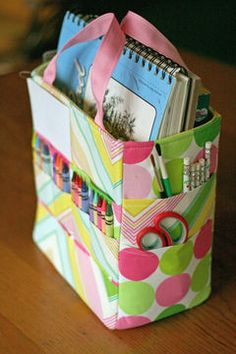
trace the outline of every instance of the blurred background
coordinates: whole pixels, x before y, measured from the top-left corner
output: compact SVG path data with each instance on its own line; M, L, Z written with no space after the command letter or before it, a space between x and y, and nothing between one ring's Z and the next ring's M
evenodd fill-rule
M162 32L179 48L216 59L230 65L236 65L236 0L213 1L207 0L190 1L184 0L180 1L160 0L130 1L118 0L81 1L65 0L11 0L9 1L1 1L0 8L0 74L24 68L28 62L40 59L43 52L47 50L56 48L61 24L66 10L87 14L102 14L109 11L114 12L120 21L129 9L137 12L155 25Z

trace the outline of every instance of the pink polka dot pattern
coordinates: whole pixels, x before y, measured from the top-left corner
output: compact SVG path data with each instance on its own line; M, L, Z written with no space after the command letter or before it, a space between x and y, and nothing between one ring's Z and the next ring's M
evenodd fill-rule
M129 165L124 165L124 185L123 183L124 189L124 198L131 199L141 199L147 197L151 190L152 186L152 178L148 171L144 168L138 165L131 166Z
M159 305L164 306L170 306L177 303L185 296L189 289L191 281L191 278L189 274L184 273L179 275L173 276L164 280L159 286L156 291L156 300Z
M119 329L123 329L133 327L138 327L149 323L152 321L148 318L143 316L125 316L127 317L122 317L117 321L116 328Z
M124 157L124 163L127 164L135 164L144 161L150 155L153 148L154 143L151 141L149 142L143 142L142 144L139 142L136 147L134 142L131 143L131 144L128 142L125 143ZM143 146L142 147L142 148L139 147Z
M159 264L159 259L155 254L137 249L131 248L126 248L120 252L119 270L123 276L130 280L139 281L137 280L142 280L150 276L154 272L155 272Z
M212 240L212 220L208 220L206 224L203 226L198 235L194 246L194 253L195 257L199 259L205 256L209 250L211 246Z

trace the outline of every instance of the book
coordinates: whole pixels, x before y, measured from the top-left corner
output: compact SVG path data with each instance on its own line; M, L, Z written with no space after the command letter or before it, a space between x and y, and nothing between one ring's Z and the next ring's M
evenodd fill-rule
M147 47L127 36L125 47L108 84L104 99L104 124L106 128L114 137L125 140L147 141L154 140L177 133L194 124L195 115L194 108L189 106L197 103L198 91L198 77L163 55ZM57 63L57 76L55 85L64 92L74 101L89 115L94 117L96 113L96 105L93 97L90 83L91 67L101 41L101 38L84 43L77 44L61 54ZM84 16L67 12L62 25L57 50L61 49L65 43L95 17L88 15Z

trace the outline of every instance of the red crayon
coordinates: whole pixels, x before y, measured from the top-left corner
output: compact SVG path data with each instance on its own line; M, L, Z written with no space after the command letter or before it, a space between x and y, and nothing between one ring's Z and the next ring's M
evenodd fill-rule
M102 207L102 199L99 195L98 199L97 208L97 225L100 230L102 230L102 215L101 211Z

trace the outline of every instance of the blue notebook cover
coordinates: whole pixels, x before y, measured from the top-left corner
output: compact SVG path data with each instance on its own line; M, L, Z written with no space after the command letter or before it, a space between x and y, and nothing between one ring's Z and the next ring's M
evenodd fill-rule
M108 85L104 100L105 125L112 134L117 138L122 138L126 140L134 140L141 141L156 140L170 95L176 80L173 75L170 83L168 75L163 79L163 71L156 72L156 66L147 66L148 62L136 61L135 55L130 56L130 51L126 50L121 56L116 66ZM57 62L57 74L56 85L68 95L85 111L90 115L94 117L96 110L96 105L91 91L90 78L91 67L95 56L102 39L97 39L84 43L78 44L62 53ZM67 12L64 18L58 44L58 51L62 48L66 42L86 25L85 21L77 15Z

